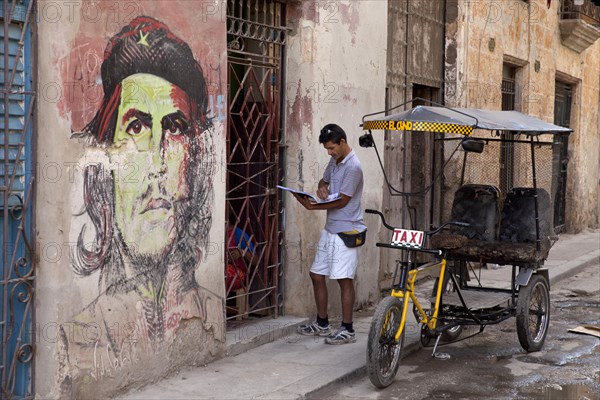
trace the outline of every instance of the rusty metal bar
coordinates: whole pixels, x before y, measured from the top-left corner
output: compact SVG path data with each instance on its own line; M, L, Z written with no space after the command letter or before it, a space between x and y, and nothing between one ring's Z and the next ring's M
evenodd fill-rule
M580 19L597 26L600 26L600 6L594 5L591 0L584 0L583 5L575 5L574 0L562 0L560 7L560 14L562 19Z
M229 93L227 151L227 213L237 228L249 237L254 247L242 250L242 256L250 256L253 262L244 265L247 272L240 290L233 290L235 285L227 285L227 320L242 320L252 314L277 316L281 297L279 290L279 254L274 251L283 232L279 229L277 192L270 189L279 181L279 121L281 84L280 71L287 30L283 23L282 3L264 0L229 0L227 14L229 86L234 89ZM225 257L231 257L229 246L229 237L226 237Z
M10 24L10 21L13 11L8 12L8 2L4 0L3 4L4 56L4 86L8 80L9 72L7 67L9 62L9 37L8 33ZM9 327L4 323L4 328L2 331L2 347L0 365L2 372L0 389L3 397L6 391L7 375L8 372L5 366L7 362L8 351L7 347ZM8 149L9 129L9 95L3 95L4 113L4 142L3 144L5 151ZM7 264L7 248L6 237L3 237L3 244L2 263L4 275L1 284L5 285L8 281L10 277L10 269L6 268ZM5 235L8 231L8 190L4 190L2 194L3 198L3 231ZM8 313L8 303L9 295L7 290L2 290L2 294L3 298L2 302L3 308L1 316L3 323ZM3 169L8 172L8 158L5 153ZM13 0L13 10L15 5L15 0Z
M16 76L21 74L27 79L31 67L25 45L26 36L35 28L29 24L34 7L34 0L29 1L26 8L19 2L12 0L9 12L9 1L2 3L3 45L4 49L2 98L4 109L4 139L2 143L4 155L1 191L2 200L3 234L2 273L0 277L0 294L2 298L2 309L0 309L0 326L2 333L0 351L0 384L1 398L32 398L34 390L33 366L35 335L30 326L34 324L34 313L35 305L33 301L35 276L35 269L33 263L33 250L29 235L28 213L32 202L34 180L32 176L26 187L16 189L14 185L17 181L18 166L23 163L23 172L26 177L29 160L24 155L28 139L28 133L33 123L33 113L35 105L35 89L27 90L28 82L24 80L23 87L14 85ZM17 114L24 119L24 123L16 128L11 125L11 104L15 106L15 102L29 105ZM11 32L16 27L21 30L19 36L11 36ZM16 154L12 160L8 150L16 146ZM19 66L20 61L25 69L20 73ZM11 144L11 135L19 141ZM14 65L10 68L10 61L14 57ZM12 95L24 96L15 100ZM11 202L14 196L20 203ZM28 101L26 96L31 96Z
M9 89L13 81L16 71L18 63L17 61L21 56L24 44L24 40L28 25L30 15L34 1L30 1L26 14L24 23L22 29L20 38L18 44L17 52L15 56L16 61L10 76L9 85ZM8 64L5 64L5 70L8 66ZM12 11L11 14L12 17ZM6 80L5 83L6 86Z

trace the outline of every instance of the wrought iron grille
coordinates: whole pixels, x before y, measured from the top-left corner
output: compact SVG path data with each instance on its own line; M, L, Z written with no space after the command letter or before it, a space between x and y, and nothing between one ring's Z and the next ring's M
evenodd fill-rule
M35 97L31 71L31 46L33 23L31 16L34 1L12 1L2 1L0 8L1 65L0 72L2 100L0 104L0 142L2 147L0 165L0 207L2 246L0 273L0 358L1 398L33 398L33 363L35 338L32 327L34 323L34 284L35 272L31 239L32 170L31 149L32 122Z
M576 5L574 0L562 0L560 7L561 19L580 19L593 25L600 26L600 0L584 0L582 5Z
M514 78L503 77L502 82L502 86L501 90L502 94L502 110L515 110L515 96L516 92L515 87L516 83Z
M513 186L514 166L514 144L511 142L503 142L501 147L500 162L500 189L502 193L507 193L509 189ZM508 76L503 76L501 85L502 103L502 110L515 110L516 96L516 91L515 68L507 65L504 66L505 71L503 74ZM514 134L504 130L501 134L503 139L508 140L514 139Z
M554 223L556 231L561 231L565 228L566 194L567 171L568 163L568 145L569 135L556 134L554 138L554 149L553 170L555 178L552 185L552 195L555 203L554 216ZM573 95L573 86L564 82L555 81L554 124L566 127L570 127L570 118Z
M227 163L227 182L226 205L228 220L225 251L226 268L227 314L228 324L256 316L277 315L281 312L282 300L281 285L282 273L280 252L284 234L280 228L278 192L274 189L281 175L281 127L282 65L287 33L284 23L285 6L282 2L262 0L229 0L227 4L228 86Z

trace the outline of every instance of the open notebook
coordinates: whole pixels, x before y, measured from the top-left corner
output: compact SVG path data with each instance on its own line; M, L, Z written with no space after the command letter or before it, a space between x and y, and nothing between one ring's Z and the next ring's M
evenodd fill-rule
M339 193L330 194L326 199L321 199L314 195L309 193L294 189L282 186L277 185L277 188L287 191L292 192L304 197L308 197L312 202L319 203L327 203L332 202L339 199L341 197Z

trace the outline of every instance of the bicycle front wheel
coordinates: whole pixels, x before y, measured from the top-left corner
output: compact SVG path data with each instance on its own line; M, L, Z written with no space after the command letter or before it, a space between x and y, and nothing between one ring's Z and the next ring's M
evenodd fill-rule
M372 319L368 340L367 349L367 360L366 364L368 375L373 385L379 388L384 388L388 386L393 382L399 366L404 339L404 330L398 342L394 338L399 328L401 320L403 304L403 300L390 296L383 299L378 306Z

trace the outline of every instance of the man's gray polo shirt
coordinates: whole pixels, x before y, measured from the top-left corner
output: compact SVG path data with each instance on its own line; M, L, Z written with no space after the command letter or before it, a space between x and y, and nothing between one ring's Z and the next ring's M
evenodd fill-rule
M347 195L351 198L347 205L340 209L327 210L327 218L325 228L329 233L335 233L351 231L354 229L363 232L366 228L363 222L363 215L361 203L363 188L363 174L360 162L353 149L338 165L334 157L331 158L323 174L323 181L329 184L329 193L332 194L338 193Z

